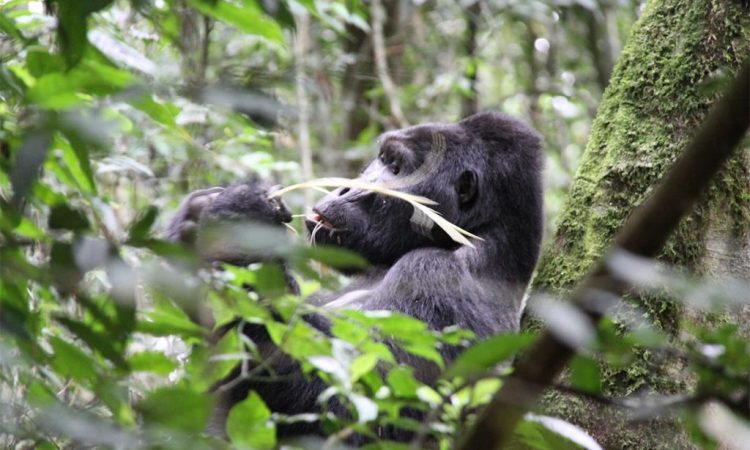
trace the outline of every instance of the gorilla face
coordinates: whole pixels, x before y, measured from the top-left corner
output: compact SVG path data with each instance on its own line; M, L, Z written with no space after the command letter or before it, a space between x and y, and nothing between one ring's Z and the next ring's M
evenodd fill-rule
M475 146L475 139L458 124L428 124L385 133L379 139L379 155L365 167L358 179L372 183L382 184L388 188L426 197L438 203L432 207L450 221L466 228L463 218L478 198L478 177L476 172L464 164L477 158L457 158L464 150ZM339 188L319 201L305 222L314 243L342 246L358 252L374 265L391 265L407 252L422 247L452 248L458 245L427 218L416 214L412 206L403 200L356 189Z

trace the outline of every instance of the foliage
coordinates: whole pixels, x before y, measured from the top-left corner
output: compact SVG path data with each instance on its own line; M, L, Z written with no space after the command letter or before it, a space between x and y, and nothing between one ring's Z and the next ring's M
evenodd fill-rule
M316 308L300 300L320 288L336 288L342 280L318 264L350 266L358 257L341 251L305 247L299 238L272 236L271 247L282 253L302 282L302 298L284 294L284 279L278 267L269 263L209 270L184 248L159 238L159 228L186 192L198 187L225 184L256 173L290 184L303 181L296 151L297 141L276 128L293 128L298 115L290 105L299 81L289 75L296 63L291 49L300 16L313 18L315 43L304 68L312 110L327 119L311 122L316 147L343 149L316 154L319 171L352 172L375 134L390 125L386 96L376 84L360 91L358 112L367 112L366 125L337 142L349 117L347 74L323 69L351 67L350 39L369 30L368 5L356 1L148 0L47 1L8 0L0 6L0 444L12 448L273 448L280 445L274 429L280 422L321 420L332 447L354 432L373 438L371 448L405 448L405 444L380 441L377 428L393 424L414 432L413 448L434 443L448 449L508 376L507 361L533 341L533 333L502 335L474 345L449 367L434 387L419 382L409 367L398 365L385 342L390 339L412 354L444 367L438 348L474 343L469 332L453 328L434 331L415 319L397 314L323 311L332 320L332 337L322 334L299 318ZM472 77L478 72L488 107L528 116L547 137L553 167L551 204L561 197L575 167L601 88L591 64L581 62L577 51L597 10L609 14L613 38L625 36L638 2L612 3L598 9L585 1L486 2L484 14L492 18L479 36L480 52L463 56L463 28L448 18L461 8L443 0L411 13L424 39L403 48L395 74L408 118L455 119L448 107L469 95ZM204 433L213 405L207 389L241 360L259 361L259 351L237 329L212 342L212 330L236 318L265 326L276 344L299 362L307 376L318 375L330 385L320 403L335 395L351 412L350 417L335 417L322 407L319 415L282 416L272 413L253 392L228 415L227 441ZM744 343L731 328L695 328L686 357L698 381L696 397L725 400L741 390L750 364ZM578 395L601 396L600 358L625 367L635 351L664 351L666 339L649 326L614 332L621 324L610 319L586 336L586 349L571 367L570 384L559 388ZM594 447L574 426L540 416L529 416L517 432L517 446L538 449ZM716 427L690 428L706 446L723 436ZM426 412L423 423L398 415L404 407ZM564 309L556 319L573 320L575 313ZM294 445L316 448L320 441L300 441ZM302 197L291 197L290 204L299 209ZM595 44L590 56L603 55Z

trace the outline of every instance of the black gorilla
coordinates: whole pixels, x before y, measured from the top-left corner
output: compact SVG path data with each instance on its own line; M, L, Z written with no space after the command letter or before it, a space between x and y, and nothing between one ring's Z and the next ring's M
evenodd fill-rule
M515 119L496 113L481 113L454 124L424 124L383 134L379 139L380 155L365 168L360 178L434 200L438 211L449 221L482 238L471 247L457 244L441 229L424 220L407 202L367 191L341 188L323 197L305 223L315 242L346 247L363 255L372 265L360 274L341 292L315 295L310 301L327 307L394 311L416 317L435 329L456 325L474 332L479 338L518 329L523 296L539 254L543 226L540 140L533 131ZM227 188L199 191L188 197L168 229L171 238L192 242L204 222L246 218L279 225L292 219L282 202L267 199L267 187L257 182ZM254 389L273 411L289 414L317 411L316 399L325 387L321 379L304 377L290 359L275 359L274 373L287 376L276 382L233 382L229 388L215 387L220 402L212 425L222 431L228 410ZM414 367L417 378L429 383L438 376L437 367L394 347L396 359ZM247 324L243 332L252 338L267 356L275 350L263 326ZM279 426L280 435L321 432L317 423ZM203 256L208 259L243 264L249 260L221 251ZM326 318L312 314L305 319L323 332L329 332ZM440 349L447 363L461 350L454 347ZM333 400L331 411L346 414ZM239 373L237 368L224 382L231 382ZM297 289L290 276L290 289Z

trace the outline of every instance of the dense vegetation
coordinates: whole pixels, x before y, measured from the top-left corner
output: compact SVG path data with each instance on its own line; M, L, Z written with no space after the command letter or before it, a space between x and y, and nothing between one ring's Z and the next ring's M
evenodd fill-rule
M303 290L300 297L285 294L283 273L273 264L206 269L188 249L160 238L164 225L187 192L256 175L287 185L321 175L353 175L374 153L374 138L382 131L414 123L455 120L478 110L499 110L525 119L545 136L548 230L556 238L536 285L563 295L604 251L613 233L683 147L748 50L747 6L732 0L695 2L651 1L628 42L631 26L645 7L635 0L421 2L336 0L268 1L244 0L6 0L0 4L0 443L7 448L275 448L277 423L321 420L329 434L328 440L308 439L286 444L306 448L339 448L353 432L372 437L372 448L451 448L510 374L507 362L533 342L540 325L478 343L447 369L437 386L420 384L408 367L396 365L384 339L395 339L406 351L444 366L436 347L471 341L470 333L456 328L433 331L415 319L395 314L329 311L333 336L322 335L299 318L313 308L301 300L318 289L336 289L343 279L328 267L363 263L356 254L305 245L301 223L293 223L299 235L280 242L258 241L288 261ZM747 295L747 179L745 151L711 189L710 206L728 205L726 213L694 216L666 253L666 261L722 278L701 278L649 261L621 260L635 301L606 315L597 328L588 324L576 309L546 298L530 299L534 314L579 350L564 379L550 388L553 414L583 425L603 443L610 430L580 412L584 400L616 414L625 428L645 423L666 449L679 434L679 446L742 448L747 439L749 353L742 310ZM236 331L212 340L212 329L237 317L265 325L275 343L332 386L324 395L338 397L352 411L349 419L322 413L284 417L272 413L254 393L230 413L227 442L204 434L213 401L206 390L240 360L259 358L253 344ZM586 434L565 421L528 414L514 433L516 448L599 448ZM729 228L736 270L712 270L711 258L684 258L707 246L703 232ZM613 80L567 208L559 215L621 48L629 44ZM393 424L415 431L410 444L379 441L377 428ZM310 207L315 191L295 191L284 198L297 214ZM422 423L398 415L405 406L428 412ZM643 128L644 111L618 108L642 102L656 112ZM606 445L639 448L637 441L612 439ZM674 115L666 130L655 125ZM559 216L564 227L554 235Z

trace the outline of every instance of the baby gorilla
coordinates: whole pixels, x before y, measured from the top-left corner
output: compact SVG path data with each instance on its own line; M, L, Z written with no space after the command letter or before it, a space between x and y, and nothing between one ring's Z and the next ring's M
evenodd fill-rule
M340 292L315 295L309 300L324 307L395 311L421 320L436 331L452 325L471 330L480 339L500 332L518 330L524 293L539 255L543 226L540 140L532 130L513 118L495 113L480 113L453 124L425 124L385 133L379 139L379 157L368 164L359 178L436 201L435 209L454 224L482 238L473 241L474 247L459 245L405 201L368 191L346 188L337 189L319 201L305 222L314 242L352 249L367 259L371 266L355 275L352 282ZM278 226L292 219L282 202L267 199L267 188L256 182L220 190L199 191L188 197L168 229L172 239L194 242L204 224L218 220L250 219ZM236 382L239 367L216 387L218 407L211 427L222 433L229 409L253 390L261 396L272 411L288 414L320 411L316 398L327 386L317 377L305 377L291 359L276 358L274 364L275 382ZM427 383L433 382L439 374L437 366L390 345L399 362L412 366L416 377ZM243 331L268 355L277 353L263 326L248 324ZM322 432L318 424L299 423L279 426L279 436ZM220 251L203 253L207 260L244 264L254 259ZM305 320L327 334L330 326L323 316L311 315ZM447 346L439 350L447 363L456 358L459 348ZM328 409L344 416L347 411L333 399ZM382 437L403 438L399 431L393 430Z

